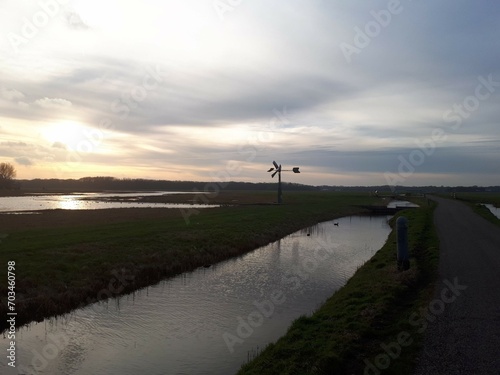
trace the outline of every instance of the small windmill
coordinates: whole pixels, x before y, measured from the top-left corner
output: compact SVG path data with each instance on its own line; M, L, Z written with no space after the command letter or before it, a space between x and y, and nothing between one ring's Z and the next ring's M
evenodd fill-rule
M272 167L266 172L273 172L271 176L273 179L276 174L278 174L278 204L282 204L282 195L281 176L281 172L284 171L292 171L295 173L300 173L299 168L300 167L294 167L290 170L283 170L281 164L279 166L274 160L273 163L274 167Z

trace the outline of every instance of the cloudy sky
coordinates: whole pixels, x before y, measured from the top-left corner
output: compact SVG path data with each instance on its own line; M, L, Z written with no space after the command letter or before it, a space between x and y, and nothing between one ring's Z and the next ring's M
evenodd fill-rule
M15 164L19 178L76 178L93 175L184 180L207 180L271 181L266 171L276 159L285 169L300 165L302 174L284 173L283 180L309 184L350 185L400 184L405 185L500 185L500 62L500 3L496 0L390 1L266 0L52 0L30 1L1 0L0 11L0 161Z

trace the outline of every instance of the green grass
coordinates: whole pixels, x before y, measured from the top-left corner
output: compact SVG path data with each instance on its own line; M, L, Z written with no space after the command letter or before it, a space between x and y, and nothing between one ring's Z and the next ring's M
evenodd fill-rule
M490 210L481 204L487 203L492 204L496 207L500 207L500 193L484 193L456 193L456 198L466 203L479 215L491 222L497 225L500 225L500 219L495 216Z
M290 233L318 222L359 212L353 205L379 203L378 199L365 194L340 193L284 192L285 205L251 205L199 210L199 214L191 216L188 225L180 215L166 215L164 219L124 222L95 226L64 227L49 229L12 231L0 244L0 265L12 260L16 262L17 323L24 323L63 313L105 297L128 292L157 282L163 278L242 254L280 238ZM6 267L1 267L0 272L0 316L6 313L7 280ZM121 269L127 276L127 282L118 286L114 274ZM258 193L272 201L276 192ZM0 326L0 330L6 327L4 321Z
M291 326L285 336L269 346L257 357L240 370L239 375L262 374L356 374L363 373L366 358L371 361L383 352L380 345L384 343L388 344L395 340L400 332L405 331L409 333L413 341L412 345L404 348L398 358L393 360L384 374L404 374L411 373L417 353L421 350L422 334L417 332L418 327L410 326L409 316L420 308L427 305L432 295L437 272L438 258L438 241L434 230L432 217L434 204L427 206L426 202L420 201L422 208L402 212L409 220L409 232L411 255L411 269L404 272L398 272L396 265L396 234L392 232L385 246L375 254L373 258L360 268L344 287L338 291L310 316L298 318Z

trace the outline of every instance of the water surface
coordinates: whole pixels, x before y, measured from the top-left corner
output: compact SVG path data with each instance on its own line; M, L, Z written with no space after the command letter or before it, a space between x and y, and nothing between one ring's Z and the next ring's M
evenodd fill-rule
M50 319L19 329L17 338L18 360L27 374L38 373L57 375L92 375L96 374L119 375L154 374L233 374L254 354L283 335L293 320L302 315L312 313L384 244L390 231L386 217L353 216L319 224L297 232L278 241L236 258L172 278L129 295L88 306L58 319ZM0 360L0 374L18 373L10 371ZM8 341L3 337L0 347L6 347ZM55 354L51 354L50 349L55 349Z
M168 194L176 194L179 192L128 192L126 193L92 193L72 194L64 195L60 194L44 195L39 194L31 196L0 197L0 212L6 212L10 213L19 212L31 212L50 209L65 209L69 210L82 209L98 209L121 208L203 208L218 207L218 205L186 204L159 203L139 202L130 201L124 202L105 201L99 200L113 197L153 196Z
M493 204L482 204L490 210L490 212L498 218L500 219L500 208L495 207Z
M410 207L414 208L419 207L417 204L407 201L397 200L393 200L386 206L389 208L406 207Z

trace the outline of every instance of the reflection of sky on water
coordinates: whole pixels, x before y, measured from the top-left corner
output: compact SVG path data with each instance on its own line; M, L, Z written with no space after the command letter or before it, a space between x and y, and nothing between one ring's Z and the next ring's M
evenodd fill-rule
M85 209L129 208L196 208L217 207L217 205L201 205L183 204L161 203L120 202L97 201L93 199L115 197L150 196L169 194L176 194L180 192L153 192L144 193L140 192L132 193L93 193L70 195L44 195L11 197L0 197L0 212L28 211L32 211L52 209L64 209L68 210Z
M484 204L484 206L488 208L492 214L496 216L496 217L500 219L500 209L496 207L492 204Z
M388 208L405 207L419 207L418 205L408 201L394 200L387 205Z
M352 216L312 226L242 256L177 276L131 294L88 306L63 316L19 328L17 332L17 364L28 367L27 374L32 373L33 350L41 354L46 346L56 340L65 342L55 358L47 361L46 366L40 373L55 375L92 375L96 374L119 375L154 374L234 374L247 359L249 354L282 336L293 320L302 315L311 313L349 279L352 274L384 244L390 231L386 217ZM271 305L272 310L243 342L234 345L234 352L230 353L223 337L224 332L236 335L240 320L259 313L259 307L276 292L282 293L282 302ZM0 335L0 346L5 347L7 339ZM0 361L0 373L4 373L7 365Z
M84 208L82 206L83 201L77 199L77 198L72 197L69 199L65 199L58 202L59 206L59 207L56 208L65 209L80 209Z

